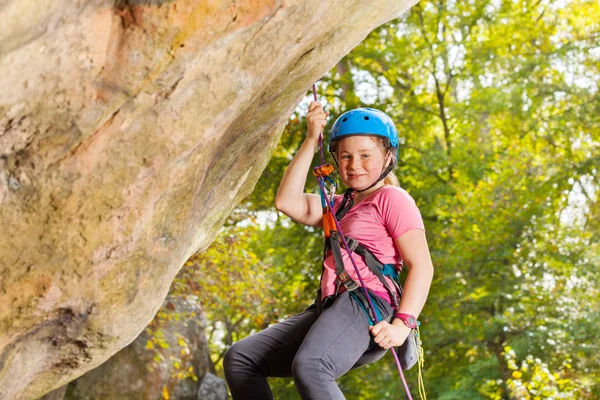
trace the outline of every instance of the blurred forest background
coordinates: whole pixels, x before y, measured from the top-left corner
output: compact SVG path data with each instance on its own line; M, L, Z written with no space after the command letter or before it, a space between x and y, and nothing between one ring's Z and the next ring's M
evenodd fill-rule
M392 21L373 32L318 83L318 98L332 115L324 136L339 113L355 107L370 106L384 110L396 121L401 141L399 165L395 173L421 209L436 272L429 298L420 319L425 351L424 381L429 399L600 399L600 288L600 214L598 169L600 165L600 4L597 0L551 1L451 1L422 1L400 19ZM206 316L212 371L222 377L222 356L231 343L306 308L314 298L321 269L322 231L298 225L273 208L274 196L283 172L305 136L305 115L310 97L309 92L284 131L279 145L251 196L239 204L211 248L189 259L172 285L172 295L197 295ZM402 398L403 389L391 355L377 363L348 373L339 382L348 399ZM147 330L153 337L147 348L160 344L161 326L178 317L174 310L162 309ZM298 399L291 379L270 380L277 399ZM184 360L175 360L173 374L182 380L190 376ZM407 373L408 382L416 395L416 367ZM309 176L306 191L317 192L316 181Z

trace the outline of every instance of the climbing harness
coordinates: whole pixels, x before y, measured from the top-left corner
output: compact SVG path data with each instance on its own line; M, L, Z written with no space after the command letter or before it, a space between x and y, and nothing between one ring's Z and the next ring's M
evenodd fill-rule
M342 284L345 288L368 316L371 326L382 320L381 312L374 305L374 295L365 285L352 253L360 255L371 272L382 282L388 293L395 312L399 305L402 289L399 283L398 272L394 264L383 264L366 248L357 241L344 235L340 221L353 205L352 188L346 191L337 212L333 212L335 195L337 188L335 180L330 176L334 170L333 166L325 162L323 151L323 137L321 132L319 142L321 164L312 170L320 186L325 242L323 257L324 261L331 253L335 261L337 280L336 294L325 298L322 305L320 288L317 295L317 304L321 308L332 302ZM347 112L338 118L332 129L329 151L334 150L335 142L345 136L356 135L369 135L374 124L388 141L391 147L396 149L396 159L382 173L378 180L364 191L370 189L387 175L395 165L398 153L398 141L395 126L387 114L375 109L359 109ZM423 365L423 350L421 346L419 324L418 320L416 329L412 329L407 339L397 350L391 349L400 377L409 400L412 398L402 370L411 368L416 363L418 367L418 375L419 393L422 399L426 399L421 370ZM358 278L360 285L351 278L344 266L342 254L342 246L346 251ZM313 87L314 100L317 102L316 83ZM371 345L375 344L372 338Z

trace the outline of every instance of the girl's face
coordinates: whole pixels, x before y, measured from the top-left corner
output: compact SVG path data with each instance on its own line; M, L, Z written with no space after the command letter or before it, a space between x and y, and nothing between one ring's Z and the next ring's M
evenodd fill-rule
M377 140L368 136L351 136L340 140L337 145L337 151L340 177L347 186L356 190L361 190L368 187L379 178L384 168L389 162L389 157L386 159L384 150Z

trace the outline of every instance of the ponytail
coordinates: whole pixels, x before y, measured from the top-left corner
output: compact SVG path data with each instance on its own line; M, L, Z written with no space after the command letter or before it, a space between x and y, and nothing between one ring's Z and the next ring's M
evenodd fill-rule
M400 187L400 184L398 179L396 175L395 174L394 170L393 170L385 177L384 182L385 185Z

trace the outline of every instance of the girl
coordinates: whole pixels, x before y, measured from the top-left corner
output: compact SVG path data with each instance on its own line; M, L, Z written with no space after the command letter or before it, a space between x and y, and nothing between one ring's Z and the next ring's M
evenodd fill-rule
M399 346L405 341L425 303L433 275L433 268L419 211L413 199L399 185L392 171L397 159L398 139L395 125L386 113L367 108L348 111L336 120L330 135L330 150L338 162L340 178L349 188L346 205L352 205L340 222L344 234L358 241L382 264L406 265L409 270L400 304L395 311L393 299L396 294L386 290L385 282L373 274L362 257L354 255L357 266L382 320L373 326L367 310L357 300L356 291L347 291L339 276L333 255L328 253L324 262L319 294L316 302L303 312L235 343L225 355L224 366L225 374L233 399L272 399L273 395L267 382L267 377L292 377L302 399L345 399L335 380L351 369L378 360L391 347ZM318 102L311 102L307 116L308 132L306 138L285 172L275 199L276 208L298 222L312 226L321 226L323 213L320 195L303 193L312 160L328 115ZM342 251L343 267L352 281L359 282L348 255ZM339 209L344 196L334 196L334 212Z

